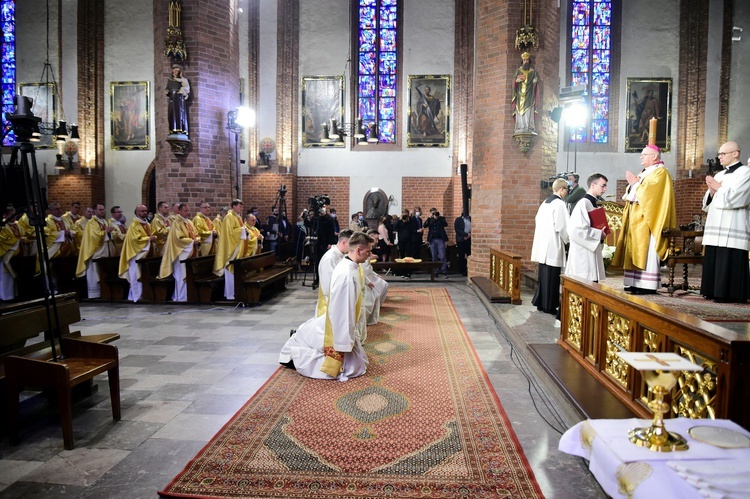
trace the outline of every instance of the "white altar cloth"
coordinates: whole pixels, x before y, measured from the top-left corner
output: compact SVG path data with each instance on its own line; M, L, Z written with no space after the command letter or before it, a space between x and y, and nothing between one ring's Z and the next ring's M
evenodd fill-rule
M723 427L750 436L750 432L729 420L718 420L677 418L665 420L666 428L685 437L689 446L689 450L663 453L654 452L631 443L628 438L628 431L633 428L651 426L651 420L628 419L616 420L585 420L569 429L560 439L558 450L588 459L590 470L607 494L614 498L652 499L727 498L750 498L750 448L734 449L722 449L693 439L688 432L691 427L702 425Z

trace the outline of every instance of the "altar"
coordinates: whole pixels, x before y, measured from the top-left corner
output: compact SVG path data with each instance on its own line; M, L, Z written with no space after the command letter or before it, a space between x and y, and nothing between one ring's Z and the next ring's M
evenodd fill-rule
M571 428L560 438L559 449L563 452L581 457L589 461L589 469L607 494L614 498L657 499L724 498L750 498L750 447L740 447L750 444L750 432L729 420L676 418L668 420L669 431L674 431L687 438L689 450L672 452L654 452L629 442L628 432L631 428L650 425L651 421L638 419L598 420L585 420ZM721 438L705 438L705 432L698 432L693 428L706 428L726 437ZM694 438L693 433L702 440Z

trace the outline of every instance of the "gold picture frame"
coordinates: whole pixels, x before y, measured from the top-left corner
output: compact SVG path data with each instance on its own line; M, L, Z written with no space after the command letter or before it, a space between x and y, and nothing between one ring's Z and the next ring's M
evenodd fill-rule
M448 147L450 142L450 75L409 75L408 80L408 95L409 99L407 141L407 147Z
M41 123L46 123L49 127L53 127L56 122L56 90L55 83L51 82L25 82L18 84L18 95L29 97L33 101L31 110L35 116L41 118ZM46 134L42 134L39 142L35 144L35 149L51 149L55 147L55 136L51 133Z
M656 144L663 152L669 152L671 148L671 115L672 93L672 78L627 78L627 108L625 134L625 152L635 152L640 153L648 143L649 121L652 116L657 117Z
M331 76L303 76L302 83L301 115L302 121L301 125L302 147L344 147L344 142L323 142L323 124L329 124L331 119L335 119L342 124L344 120L344 78L341 74Z
M110 82L111 108L110 112L111 132L111 147L115 150L148 150L150 146L150 111L149 107L150 85L148 81L131 81L127 82Z

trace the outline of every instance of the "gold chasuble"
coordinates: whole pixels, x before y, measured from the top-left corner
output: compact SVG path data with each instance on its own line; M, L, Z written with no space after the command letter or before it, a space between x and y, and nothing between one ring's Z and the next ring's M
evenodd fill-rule
M260 253L259 251L262 246L262 237L258 228L244 223L244 226L248 234L247 239L241 242L242 248L237 258L242 258Z
M169 231L169 228L171 224L171 219L164 217L161 214L157 213L154 217L151 224L152 234L156 236L155 247L155 255L161 255L163 246L166 242Z
M131 222L130 226L127 232L120 257L118 275L123 278L123 274L128 273L129 264L130 260L140 253L146 245L150 242L151 232L151 227L149 222L134 218ZM149 249L148 254L143 257L150 256L153 251L153 244Z
M218 215L214 218L213 222L213 226L215 231L216 231L217 236L215 237L219 238L221 234L222 220L222 216ZM215 250L217 246L218 246L215 242Z
M221 234L219 238L213 272L219 276L223 275L225 267L232 264L230 262L237 257L241 248L241 235L243 225L239 215L231 209L227 214L222 221ZM229 271L233 271L233 266Z
M676 227L676 214L672 180L666 167L660 166L644 177L636 190L637 202L626 202L622 222L622 228L616 244L616 250L611 265L622 266L624 270L644 270L646 266L650 236L655 238L655 249L661 260L665 260L667 256L669 243L668 238L662 236L662 230Z
M344 357L342 353L335 350L334 345L334 333L330 317L330 309L326 310L325 331L323 350L325 358L321 367L320 371L332 377L338 377L342 370L342 366ZM354 327L356 328L362 311L365 281L363 268L358 264L357 300L356 298ZM339 297L330 297L338 303L343 303ZM347 313L346 309L336 313ZM351 332L346 333L351 335Z
M109 256L114 256L114 249L110 237L105 230L108 225L107 221L98 218L95 216L87 222L81 244L76 272L76 277L84 277L86 274L86 267L87 263L102 246L104 244L108 244L110 251Z
M179 216L172 222L167 240L163 248L163 254L158 278L163 279L173 274L173 262L178 259L183 250L196 239L196 231L191 221ZM195 255L197 249L194 245L191 257Z
M74 244L71 236L65 236L63 240L56 242L59 239L60 233L70 229L62 218L56 218L52 215L48 215L45 221L46 223L44 228L45 238L45 243L47 247L50 258L70 256L74 254Z
M212 221L202 213L200 211L193 219L193 223L199 239L200 247L200 256L207 256L215 253L216 245L216 238L213 237L214 225ZM210 238L210 244L205 242Z

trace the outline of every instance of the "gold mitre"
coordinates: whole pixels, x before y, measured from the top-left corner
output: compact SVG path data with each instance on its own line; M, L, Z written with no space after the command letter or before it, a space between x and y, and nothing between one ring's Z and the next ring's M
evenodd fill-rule
M522 60L529 60L530 58L530 54L527 52L523 52L521 55Z

